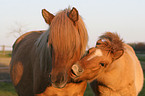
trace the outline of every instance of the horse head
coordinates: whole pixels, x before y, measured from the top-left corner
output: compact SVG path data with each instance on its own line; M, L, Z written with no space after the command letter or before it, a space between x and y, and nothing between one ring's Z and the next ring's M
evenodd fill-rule
M97 41L96 46L88 50L88 52L86 56L85 56L79 61L72 66L72 75L71 75L74 80L78 81L85 80L89 80L91 81L98 78L98 77L102 75L106 72L113 69L113 65L114 67L113 62L118 59L122 56L124 52L123 43L120 39L118 35L110 32L108 32L103 35L99 37L101 38Z
M59 88L61 88L65 86L67 82L70 82L71 80L70 76L71 70L71 66L72 66L74 62L78 61L84 53L85 51L88 39L88 36L87 31L84 25L83 21L79 15L79 14L76 8L72 8L70 11L70 9L66 9L57 13L55 16L44 9L42 10L42 14L46 22L46 23L50 25L48 38L48 42L47 44L49 49L51 49L51 63L52 67L51 72L51 81L53 86Z

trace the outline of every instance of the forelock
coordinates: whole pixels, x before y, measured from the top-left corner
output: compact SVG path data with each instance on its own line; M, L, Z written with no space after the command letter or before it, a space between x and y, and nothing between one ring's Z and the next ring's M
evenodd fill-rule
M124 49L123 47L123 43L122 39L120 39L119 35L116 33L106 32L106 33L102 35L98 38L100 38L100 40L103 40L101 41L107 43L105 47L103 48L107 48L106 49L114 52L115 51L116 51Z

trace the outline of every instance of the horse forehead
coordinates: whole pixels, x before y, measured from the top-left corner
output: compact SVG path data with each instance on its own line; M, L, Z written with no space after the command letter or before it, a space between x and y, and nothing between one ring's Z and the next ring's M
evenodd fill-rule
M103 53L101 49L96 49L94 52L87 60L90 60L97 56L100 56L98 57L103 56Z
M94 53L95 56L102 56L103 54L101 49L96 49Z

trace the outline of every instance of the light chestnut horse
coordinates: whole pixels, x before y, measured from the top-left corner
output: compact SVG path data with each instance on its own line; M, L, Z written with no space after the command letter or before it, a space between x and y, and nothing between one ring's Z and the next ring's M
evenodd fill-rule
M87 82L86 81L80 82L75 82L70 78L71 70L72 65L76 62L82 57L85 52L88 39L88 35L83 21L79 15L79 14L76 8L72 8L70 11L70 9L66 9L57 13L56 16L55 16L44 9L42 10L42 14L46 22L46 23L50 25L49 29L46 31L37 31L29 32L19 37L16 41L13 46L12 57L10 65L10 73L12 81L19 96L74 96L83 96L84 92L85 91Z
M89 49L88 54L82 58L82 59L72 66L72 72L73 74L71 75L74 80L79 81L87 80L92 83L90 83L92 89L95 94L95 96L137 96L139 92L140 92L143 86L143 80L144 82L143 76L143 72L139 61L133 49L128 45L122 42L122 41L117 34L109 32L108 32L103 35L99 37L101 38L97 41L96 47L94 48Z

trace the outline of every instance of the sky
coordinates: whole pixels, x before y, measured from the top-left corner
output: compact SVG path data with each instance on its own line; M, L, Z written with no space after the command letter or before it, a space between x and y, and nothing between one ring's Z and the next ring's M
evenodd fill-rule
M113 32L117 32L123 40L125 43L138 42L145 42L145 0L0 0L0 45L3 45L12 46L15 41L20 35L15 33L11 33L13 32L20 27L22 28L23 33L30 31L37 30L47 30L49 27L45 22L42 16L41 11L41 10L45 8L46 9L51 13L55 15L59 11L69 7L74 7L76 8L83 19L88 32L89 37L89 41L88 43L89 47L91 47L95 46L96 42L97 41L99 36L108 31Z

